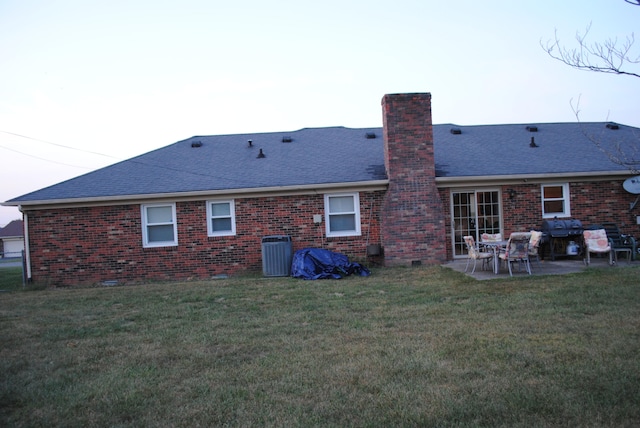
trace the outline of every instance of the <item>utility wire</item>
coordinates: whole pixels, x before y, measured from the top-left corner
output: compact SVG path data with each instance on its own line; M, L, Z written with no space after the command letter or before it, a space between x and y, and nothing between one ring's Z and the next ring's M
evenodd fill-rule
M71 167L84 169L88 170L92 169L82 166L74 165L56 161L44 158L29 154L10 148L0 145L0 148L17 153L30 157L48 162L54 163L62 165Z
M130 159L127 161L144 166L152 167L191 175L217 179L229 182L234 182L238 184L250 184L244 180L232 179L226 177L218 176L206 173L202 173L169 167L165 165L161 165ZM64 148L111 158L121 161L123 159L100 153L89 151L55 143L43 140L6 131L0 130L0 132L7 134ZM49 162L71 167L84 169L87 170L92 170L94 169L81 166L68 164L40 157L26 153L0 145L1 148L30 157Z
M0 130L0 132L10 135L18 136L19 137L52 145L68 149L92 154L107 157L114 159L122 160L118 158L110 155L86 150L73 147L55 143L35 138L15 133L6 131Z

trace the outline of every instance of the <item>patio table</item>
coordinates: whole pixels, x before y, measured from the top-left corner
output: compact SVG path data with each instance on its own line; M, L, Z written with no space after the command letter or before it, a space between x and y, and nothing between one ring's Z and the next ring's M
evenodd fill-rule
M483 241L480 243L483 247L488 248L492 250L494 255L493 259L494 265L494 273L497 274L499 273L499 258L500 250L505 249L508 243L508 240L503 240L501 241Z

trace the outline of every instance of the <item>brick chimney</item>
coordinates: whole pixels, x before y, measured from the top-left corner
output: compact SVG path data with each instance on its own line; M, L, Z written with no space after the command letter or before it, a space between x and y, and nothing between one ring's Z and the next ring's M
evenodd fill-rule
M387 94L382 98L385 164L389 185L382 208L382 241L384 248L385 265L432 265L446 262L446 236L443 206L435 182L435 167L430 93L414 93L412 94Z

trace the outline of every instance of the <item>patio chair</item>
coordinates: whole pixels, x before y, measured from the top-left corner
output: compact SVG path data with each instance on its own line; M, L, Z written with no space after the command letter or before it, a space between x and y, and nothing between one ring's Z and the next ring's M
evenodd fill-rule
M590 263L590 253L603 254L609 254L609 264L614 265L612 247L608 239L605 229L596 229L594 230L584 230L583 235L585 250L585 254L584 263L588 266Z
M614 257L617 262L617 252L628 252L628 261L635 260L637 248L635 237L621 233L617 225L611 222L604 222L601 227L605 229L606 233L614 252Z
M476 264L479 259L483 261L482 268L483 271L485 266L493 257L493 253L485 252L480 251L476 244L473 236L464 236L463 238L467 247L468 252L468 256L467 264L465 268L465 272L467 272L469 264L472 259L474 261L473 268L471 273L473 274L475 272Z
M539 247L541 242L542 232L540 231L531 230L530 233L531 234L529 244L528 251L529 259L534 258L539 268L540 266Z
M484 242L496 242L501 241L503 240L502 235L501 233L496 233L492 234L486 233L482 233L481 236L481 241Z
M510 235L505 252L500 254L499 257L506 262L508 267L510 276L513 276L512 267L512 263L517 262L524 265L528 274L531 275L531 271L528 248L531 237L531 233L515 232Z
M481 236L481 241L479 244L480 249L484 243L492 243L504 241L501 233L482 233Z

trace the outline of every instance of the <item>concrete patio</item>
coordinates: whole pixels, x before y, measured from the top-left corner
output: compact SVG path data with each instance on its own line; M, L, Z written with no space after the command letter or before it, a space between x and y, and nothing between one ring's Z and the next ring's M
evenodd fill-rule
M539 266L536 261L532 261L531 266L532 275L558 275L579 272L587 268L581 257L567 258L557 259L553 261L549 260L541 260ZM467 275L479 280L506 279L510 278L508 268L502 263L499 274L494 274L492 265L484 270L482 270L482 261L478 260L475 271L472 275L473 261L469 264ZM617 263L612 266L608 266L608 257L596 257L592 256L590 267L605 267L613 269L618 267L637 266L640 262L638 260L629 262L623 258L620 258ZM467 262L467 258L450 261L442 266L464 273ZM516 265L513 270L513 278L518 277L529 276L523 266L520 271Z

